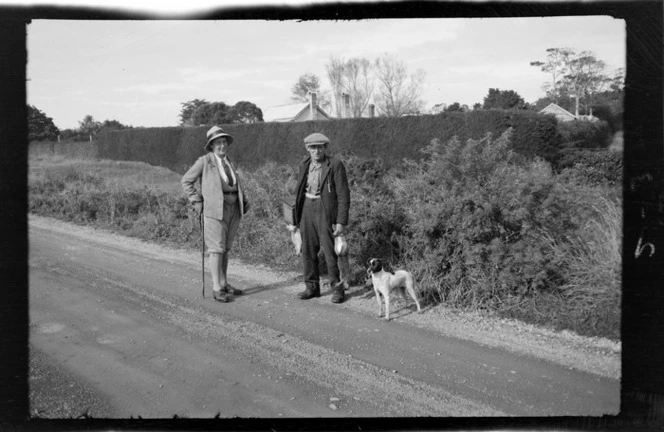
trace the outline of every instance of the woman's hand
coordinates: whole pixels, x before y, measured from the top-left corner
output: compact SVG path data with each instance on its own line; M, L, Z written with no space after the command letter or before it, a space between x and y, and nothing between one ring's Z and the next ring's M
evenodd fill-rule
M203 210L203 202L201 202L199 201L192 204L193 211L194 211L197 218L200 218L201 215Z

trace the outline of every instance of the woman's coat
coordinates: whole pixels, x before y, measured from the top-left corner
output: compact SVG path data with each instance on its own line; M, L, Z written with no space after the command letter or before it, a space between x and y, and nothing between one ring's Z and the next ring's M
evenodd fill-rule
M224 201L223 196L222 181L214 154L210 152L205 155L200 157L183 176L181 182L190 203L203 202L203 215L207 217L221 220L223 217L223 208ZM233 165L229 160L229 164L235 175L237 182L240 211L242 217L244 214L244 194L242 188L242 184ZM196 189L195 184L199 178L201 182L200 192Z

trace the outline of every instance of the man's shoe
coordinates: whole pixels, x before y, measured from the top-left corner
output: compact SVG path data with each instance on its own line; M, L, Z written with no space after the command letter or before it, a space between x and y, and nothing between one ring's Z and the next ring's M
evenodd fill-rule
M317 289L307 288L304 291L298 294L298 297L303 300L307 300L316 297L320 297L320 289L316 290Z
M213 297L215 301L223 302L224 303L228 303L229 299L226 293L222 291L223 290L217 291L213 290Z
M342 303L345 299L344 287L343 282L338 282L340 283L335 284L333 288L334 290L331 298L331 302L334 303Z
M228 284L221 290L224 292L234 295L238 296L243 294L243 291L239 289L235 288L229 284Z

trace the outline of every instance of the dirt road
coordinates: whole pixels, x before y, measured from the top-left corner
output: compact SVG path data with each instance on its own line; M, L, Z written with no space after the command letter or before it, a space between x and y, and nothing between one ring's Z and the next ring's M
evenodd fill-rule
M429 308L419 316L410 305L397 304L391 323L375 318L374 299L366 298L363 287L350 288L352 298L341 305L330 304L328 292L318 299L303 302L294 297L302 289L298 276L230 262L230 280L246 294L225 305L212 301L209 276L206 299L201 297L200 254L176 250L30 215L30 381L31 415L38 417L73 417L84 414L95 417L190 418L228 417L479 416L565 416L615 414L619 411L619 354L604 342L593 345L592 352L556 350L550 357L508 346L511 335L488 338L501 344L462 339L427 323L436 312ZM529 332L519 329L513 340L527 339ZM543 339L540 354L553 345Z

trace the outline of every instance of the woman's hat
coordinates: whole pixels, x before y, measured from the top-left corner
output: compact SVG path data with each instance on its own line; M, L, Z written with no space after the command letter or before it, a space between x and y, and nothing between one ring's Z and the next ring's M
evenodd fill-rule
M233 141L233 137L225 132L223 129L217 126L213 126L212 128L208 130L207 135L207 142L205 146L204 145L204 150L209 150L209 146L211 142L215 139L219 137L226 136L229 146Z

